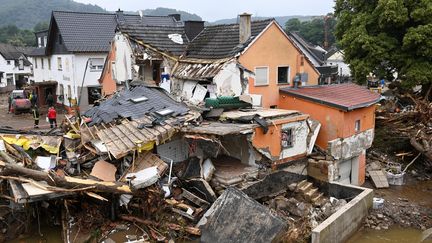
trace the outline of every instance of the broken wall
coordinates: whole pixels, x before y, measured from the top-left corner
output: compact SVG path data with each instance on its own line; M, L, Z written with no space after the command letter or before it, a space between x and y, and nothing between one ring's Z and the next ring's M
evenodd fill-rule
M114 38L116 51L115 62L112 66L114 79L119 83L132 79L132 60L133 52L131 46L127 37L120 33L117 33Z
M269 159L274 161L291 158L302 155L306 155L308 146L307 141L309 129L305 119L300 121L278 124L277 125L278 121L273 121L273 124L269 125L267 133L266 134L262 128L255 128L255 134L252 139L253 146L261 153ZM286 137L288 133L291 133L292 139L292 145L287 144L283 145L283 137Z
M339 138L332 140L328 142L328 153L336 159L347 159L351 158L355 156L359 156L363 151L371 147L373 141L374 135L374 129L370 129L365 131L346 138Z
M237 63L231 62L226 64L222 70L213 78L213 82L216 86L216 96L239 96L244 93L245 90L243 88L240 69L237 67Z

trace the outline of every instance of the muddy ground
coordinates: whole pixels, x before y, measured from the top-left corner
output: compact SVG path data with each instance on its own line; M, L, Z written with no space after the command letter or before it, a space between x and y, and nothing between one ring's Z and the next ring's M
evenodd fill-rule
M404 227L409 227L424 230L432 227L432 191L431 168L425 165L424 158L420 156L407 170L405 176L405 184L401 186L390 185L390 188L384 189L376 189L368 179L363 186L374 189L375 197L384 199L384 204L382 209L372 209L369 215L365 221L364 227L379 230L385 230L392 226L398 225ZM401 163L403 169L415 157L416 153L411 146L408 138L402 135L390 124L384 124L377 121L374 144L368 152L375 151L386 155L389 162ZM398 154L412 152L409 156L395 156ZM368 160L367 163L373 162Z
M49 124L46 120L47 111L48 107L42 107L40 110L40 116L39 127L38 129L34 129L33 124L34 126L34 121L31 113L24 113L17 115L12 114L7 112L8 110L8 105L7 94L0 94L0 126L7 126L16 129L26 130L49 130ZM64 118L64 111L57 108L57 122L60 123Z

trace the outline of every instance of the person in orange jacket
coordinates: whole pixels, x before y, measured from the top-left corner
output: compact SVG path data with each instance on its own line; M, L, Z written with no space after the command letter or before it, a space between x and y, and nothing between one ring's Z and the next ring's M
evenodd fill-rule
M54 107L52 106L51 106L48 111L47 117L48 117L50 125L50 128L57 127L56 116L56 111Z

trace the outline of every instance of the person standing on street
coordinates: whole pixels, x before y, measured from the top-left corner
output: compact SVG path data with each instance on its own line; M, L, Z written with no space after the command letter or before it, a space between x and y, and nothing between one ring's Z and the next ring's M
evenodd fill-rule
M48 117L50 125L50 128L57 127L56 116L56 111L54 107L52 106L51 106L48 111L47 117Z
M52 107L54 104L54 98L52 94L50 92L47 96L46 100L49 107Z
M38 128L39 122L39 120L40 114L37 106L33 106L32 111L34 122L34 128Z
M8 112L6 113L10 113L11 109L12 99L12 92L10 92L8 96Z
M30 102L31 100L32 107L35 107L37 104L37 95L35 91L33 90L32 94L31 95Z

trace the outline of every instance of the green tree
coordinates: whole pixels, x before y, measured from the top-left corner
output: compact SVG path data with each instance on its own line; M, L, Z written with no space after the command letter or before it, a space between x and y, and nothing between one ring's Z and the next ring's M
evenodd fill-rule
M348 0L336 0L335 14L338 20L335 33L339 44L344 51L345 59L350 65L354 76L358 82L365 82L367 74L372 73L381 78L386 77L390 73L398 73L398 77L408 86L419 84L425 84L429 87L432 82L432 1L428 0L382 0L378 1Z
M49 27L49 23L45 21L43 21L38 23L34 26L33 30L34 32L45 31L43 30L48 30Z
M328 48L335 44L334 29L335 29L336 21L330 13L328 15L316 18L309 21L305 21L301 22L298 18L294 18L289 20L285 23L285 28L287 32L294 31L298 32L304 39L310 43L315 45L324 46L325 38L325 28L327 28L328 33L327 38L328 44Z

